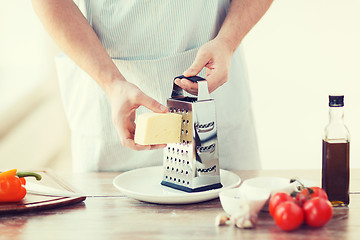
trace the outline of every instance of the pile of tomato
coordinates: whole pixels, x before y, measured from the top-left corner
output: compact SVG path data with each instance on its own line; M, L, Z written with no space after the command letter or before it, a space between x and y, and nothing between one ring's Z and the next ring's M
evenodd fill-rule
M312 227L320 227L325 225L332 217L332 207L328 199L326 192L321 187L312 187L310 188L303 188L300 192L291 195L283 192L279 192L272 195L269 204L269 211L275 222L278 227L285 231L291 231L296 229L304 223Z

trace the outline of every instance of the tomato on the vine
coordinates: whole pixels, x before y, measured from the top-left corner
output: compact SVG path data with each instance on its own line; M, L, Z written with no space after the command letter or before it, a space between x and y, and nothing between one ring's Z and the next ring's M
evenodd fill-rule
M309 188L311 189L315 192L312 195L312 197L319 197L327 200L328 198L327 194L324 189L323 189L319 187L313 187Z
M282 230L287 231L295 230L297 228L303 223L304 219L304 214L302 209L298 204L293 201L286 201L281 203L275 208L275 209L273 217L275 222Z
M327 194L326 193L322 188L318 187L312 187L308 188L303 188L298 194L297 192L296 198L297 202L302 206L306 203L305 202L315 197L317 197L322 198L327 200L328 198Z
M282 192L278 192L274 194L273 194L270 199L269 204L269 211L271 216L273 216L275 210L278 205L283 202L290 201L294 201L294 199L288 193Z
M290 194L283 192L279 192L272 195L269 201L269 211L275 222L278 227L285 231L290 231L294 230L300 226L305 222L308 226L315 227L320 227L325 225L332 217L332 206L325 191L319 187L306 187L299 192Z
M332 215L332 207L330 202L326 199L319 197L314 197L304 203L303 208L305 216L305 223L310 226L313 227L320 227L324 225L331 219Z

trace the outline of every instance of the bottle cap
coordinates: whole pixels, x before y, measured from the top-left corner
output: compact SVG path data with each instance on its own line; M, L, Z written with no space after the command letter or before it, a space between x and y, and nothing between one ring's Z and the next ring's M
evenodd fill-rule
M344 105L344 96L342 95L329 95L329 106L332 107L343 107Z

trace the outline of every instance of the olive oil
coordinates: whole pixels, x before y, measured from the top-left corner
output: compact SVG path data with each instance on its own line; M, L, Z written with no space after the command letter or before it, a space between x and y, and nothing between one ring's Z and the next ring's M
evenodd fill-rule
M349 150L350 142L327 142L323 140L323 154L322 161L323 166L322 171L322 187L327 193L329 200L334 206L341 205L349 205Z
M344 96L335 96L329 95L329 123L326 127L324 132L322 144L322 187L326 192L330 201L333 206L347 206L349 203L349 193L350 171L349 158L350 160L350 135L348 130L344 123L344 114L343 110L344 102Z

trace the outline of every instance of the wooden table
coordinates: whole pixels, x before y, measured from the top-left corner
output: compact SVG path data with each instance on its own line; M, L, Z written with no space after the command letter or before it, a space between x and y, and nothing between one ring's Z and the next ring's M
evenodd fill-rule
M219 199L216 199L201 203L185 205L159 205L142 202L124 197L112 184L112 180L120 173L89 173L83 174L57 173L64 179L83 192L94 197L87 197L85 202L61 208L23 214L0 216L0 239L119 239L162 239L166 240L175 239L270 239L274 240L287 239L359 239L360 229L360 169L354 169L351 173L351 202L348 208L334 209L334 215L332 219L325 227L314 229L304 226L290 233L281 231L274 223L268 213L263 212L259 213L259 221L257 227L251 230L244 230L229 226L218 227L214 224L216 216L223 212ZM303 170L295 171L236 171L242 180L258 176L278 176L290 178L296 176L320 183L320 170Z

